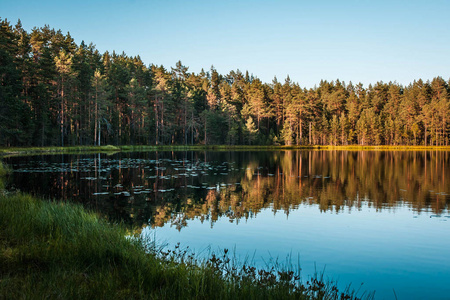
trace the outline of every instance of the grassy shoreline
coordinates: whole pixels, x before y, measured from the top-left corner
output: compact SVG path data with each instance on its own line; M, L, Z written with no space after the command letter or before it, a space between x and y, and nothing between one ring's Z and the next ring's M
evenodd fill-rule
M364 293L360 296L350 289L340 292L334 282L325 282L319 274L309 278L307 283L301 281L299 275L300 269L292 266L259 271L251 266L239 266L229 259L226 252L203 260L197 259L182 249L166 251L154 246L146 247L140 236L127 238L132 230L119 224L112 224L78 205L43 201L24 194L0 192L0 294L7 299L27 298L54 298L71 299L75 298L116 299L126 298L139 299L362 299L372 299L373 295Z
M20 147L0 148L0 155L3 156L43 154L66 154L89 153L111 153L122 152L145 151L272 151L295 150L319 150L330 151L334 150L347 151L425 151L450 151L450 146L362 146L358 145L336 146L329 145L325 146L259 146L237 145L232 146L226 145L177 145L155 146L140 146L124 145L120 146L107 145L103 146L78 146L56 147Z

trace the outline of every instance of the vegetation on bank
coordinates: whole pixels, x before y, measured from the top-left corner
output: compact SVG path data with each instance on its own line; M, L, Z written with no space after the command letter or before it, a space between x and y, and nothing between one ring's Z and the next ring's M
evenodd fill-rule
M6 165L0 160L0 177L4 176L11 172L10 168Z
M3 177L4 177L11 172L11 169L0 160L0 194L4 188L4 182Z
M177 145L155 146L134 145L114 146L109 144L104 146L79 146L57 147L18 147L0 148L0 155L6 156L34 154L67 154L112 153L122 152L153 151L271 151L294 150L332 150L355 151L367 150L372 151L450 151L450 146L364 146L358 145L336 146L328 145L322 146L318 145L296 146L256 146L236 145L232 146L228 145Z
M121 148L116 146L108 145L103 146L77 146L55 147L5 147L0 147L0 155L15 155L38 154L60 154L93 153L111 153L120 152Z
M2 103L0 110L0 146L45 146L127 144L146 145L198 144L259 145L350 145L450 145L450 81L439 76L427 81L418 79L406 86L393 82L376 82L366 87L356 82L322 81L313 88L304 88L290 78L265 83L247 71L233 70L226 74L220 74L212 65L209 70L193 73L179 61L173 68L144 63L139 56L134 57L107 51L101 54L92 43L77 45L70 35L46 26L26 31L19 20L15 26L0 18L0 52L2 73L0 88Z
M219 255L212 254L208 259L202 260L196 259L193 254L177 247L172 251L160 248L153 243L143 243L142 237L135 235L130 237L130 230L119 224L111 224L92 213L87 212L80 206L68 203L56 203L37 200L28 195L1 193L0 198L0 294L7 299L27 298L98 299L136 298L153 299L347 299L373 298L372 294L363 294L357 298L357 292L347 289L343 292L339 291L334 282L327 282L319 275L313 276L305 282L300 279L299 268L274 266L266 270L259 270L246 264L240 265L229 258L226 249Z
M122 151L185 151L216 151L259 151L282 150L357 150L355 151L364 150L379 150L383 151L396 150L435 150L450 151L450 146L415 146L395 145L397 146L389 145L372 146L352 145L340 146L328 145L292 145L288 146L284 145L283 146L269 145L267 146L259 145L192 145L194 146L187 145L169 145L165 146L117 146Z

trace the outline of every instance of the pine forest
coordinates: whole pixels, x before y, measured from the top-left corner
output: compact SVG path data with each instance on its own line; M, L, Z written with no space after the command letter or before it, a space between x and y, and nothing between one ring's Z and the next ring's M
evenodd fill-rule
M276 77L269 83L264 83L255 75L237 70L221 75L213 66L195 75L180 60L170 70L160 65L146 66L139 56L132 57L114 52L100 53L93 44L76 44L69 33L64 34L49 27L35 28L30 32L25 31L20 22L12 26L9 21L0 19L0 146L54 146L89 145L274 145L448 145L450 137L450 82L440 77L425 81L418 79L406 86L393 82L378 82L365 87L360 83L345 83L341 81L321 81L313 88L306 89L288 77L279 81Z

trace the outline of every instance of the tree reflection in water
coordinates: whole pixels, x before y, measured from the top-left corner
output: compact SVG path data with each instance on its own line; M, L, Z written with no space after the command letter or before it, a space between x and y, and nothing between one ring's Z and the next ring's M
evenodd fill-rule
M68 156L39 156L4 159L15 171L9 179L8 186L50 198L65 199L80 202L112 219L140 225L162 226L168 222L180 229L187 225L187 220L197 218L212 225L220 218L225 217L232 222L239 222L243 219L256 217L261 210L269 208L276 212L281 211L288 215L302 204L315 204L323 211L337 212L359 210L364 203L379 210L394 210L399 206L409 206L414 212L431 211L437 215L447 213L450 200L450 151L295 151L255 152L172 152L122 153L111 156L102 155Z

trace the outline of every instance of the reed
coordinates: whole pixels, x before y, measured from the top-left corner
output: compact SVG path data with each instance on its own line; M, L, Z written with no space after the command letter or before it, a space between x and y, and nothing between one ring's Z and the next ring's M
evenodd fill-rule
M4 180L7 174L11 173L11 169L5 164L0 160L0 192L3 192L5 185Z
M300 268L292 264L282 266L274 265L265 270L259 270L247 263L241 264L230 258L227 249L219 254L212 253L207 259L197 259L193 254L178 246L171 251L159 246L155 242L149 243L141 236L132 234L133 230L120 224L112 224L78 205L67 203L38 200L28 195L18 193L10 194L3 193L0 197L0 294L6 299L60 298L65 299L93 298L98 299L136 298L147 299L349 299L373 298L373 294L363 294L359 297L356 291L347 289L340 293L335 282L326 282L322 276L316 274L304 282L300 277Z
M0 160L0 177L2 177L10 173L11 171L11 169Z

